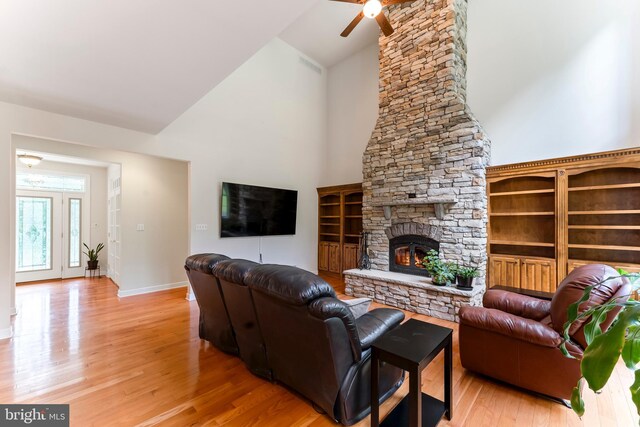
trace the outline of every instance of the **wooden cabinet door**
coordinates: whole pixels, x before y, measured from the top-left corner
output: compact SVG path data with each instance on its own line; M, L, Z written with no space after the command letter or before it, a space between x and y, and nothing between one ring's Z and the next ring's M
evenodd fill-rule
M557 279L556 264L555 260L548 259L525 259L527 258L521 260L520 267L520 285L521 289L525 289L543 292L554 293L557 287Z
M328 269L330 272L337 273L342 273L341 256L340 243L334 243L330 242L328 250L329 256L328 264L329 264Z
M520 259L515 257L495 256L491 256L489 260L489 287L498 286L505 286L519 288L520 286Z
M344 244L343 255L343 269L346 270L354 269L358 267L357 263L358 257L358 244Z
M326 272L329 268L329 242L319 242L318 261L318 269Z

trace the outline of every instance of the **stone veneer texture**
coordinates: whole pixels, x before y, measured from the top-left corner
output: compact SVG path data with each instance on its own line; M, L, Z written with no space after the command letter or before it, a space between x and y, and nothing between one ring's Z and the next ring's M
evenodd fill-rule
M477 281L483 284L486 271L487 216L486 171L490 156L490 142L466 105L466 34L467 0L417 0L412 3L391 6L389 10L390 20L397 31L389 37L380 36L380 69L379 118L363 157L364 229L371 232L370 253L373 269L389 270L387 230L395 224L414 222L439 231L442 258L480 268L482 277ZM408 200L408 193L415 193L419 199L434 196L454 196L458 202L450 206L444 218L440 220L435 217L433 206L393 206L391 220L385 219L380 203Z

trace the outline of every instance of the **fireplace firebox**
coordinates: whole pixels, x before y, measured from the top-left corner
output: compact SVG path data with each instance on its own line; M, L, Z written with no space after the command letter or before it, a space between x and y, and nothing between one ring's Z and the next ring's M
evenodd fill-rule
M430 250L434 250L439 253L439 242L426 237L414 235L405 235L392 238L389 242L389 270L395 272L425 276L429 275L422 262Z

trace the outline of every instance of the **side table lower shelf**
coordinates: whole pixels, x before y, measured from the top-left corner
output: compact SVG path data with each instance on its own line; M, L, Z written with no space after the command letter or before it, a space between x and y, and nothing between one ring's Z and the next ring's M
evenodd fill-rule
M445 408L445 403L435 398L422 392L422 426L427 427L436 426L444 415L446 409ZM410 409L409 395L407 395L384 420L380 425L380 427L390 427L405 426L409 425Z

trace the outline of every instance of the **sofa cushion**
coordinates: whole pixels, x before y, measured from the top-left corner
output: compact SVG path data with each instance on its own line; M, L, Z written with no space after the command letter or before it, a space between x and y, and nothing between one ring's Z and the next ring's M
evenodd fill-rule
M237 284L244 284L244 278L251 270L260 265L249 260L237 259L218 262L212 269L212 273L220 279Z
M219 254L209 253L204 254L197 254L189 256L186 260L185 265L189 270L198 271L208 274L211 274L213 267L220 262L227 260L229 260L229 257Z
M266 294L289 304L298 305L305 305L318 298L325 297L336 297L334 288L321 278L313 273L295 267L279 265L261 265L252 269L245 277L245 283L256 292Z

